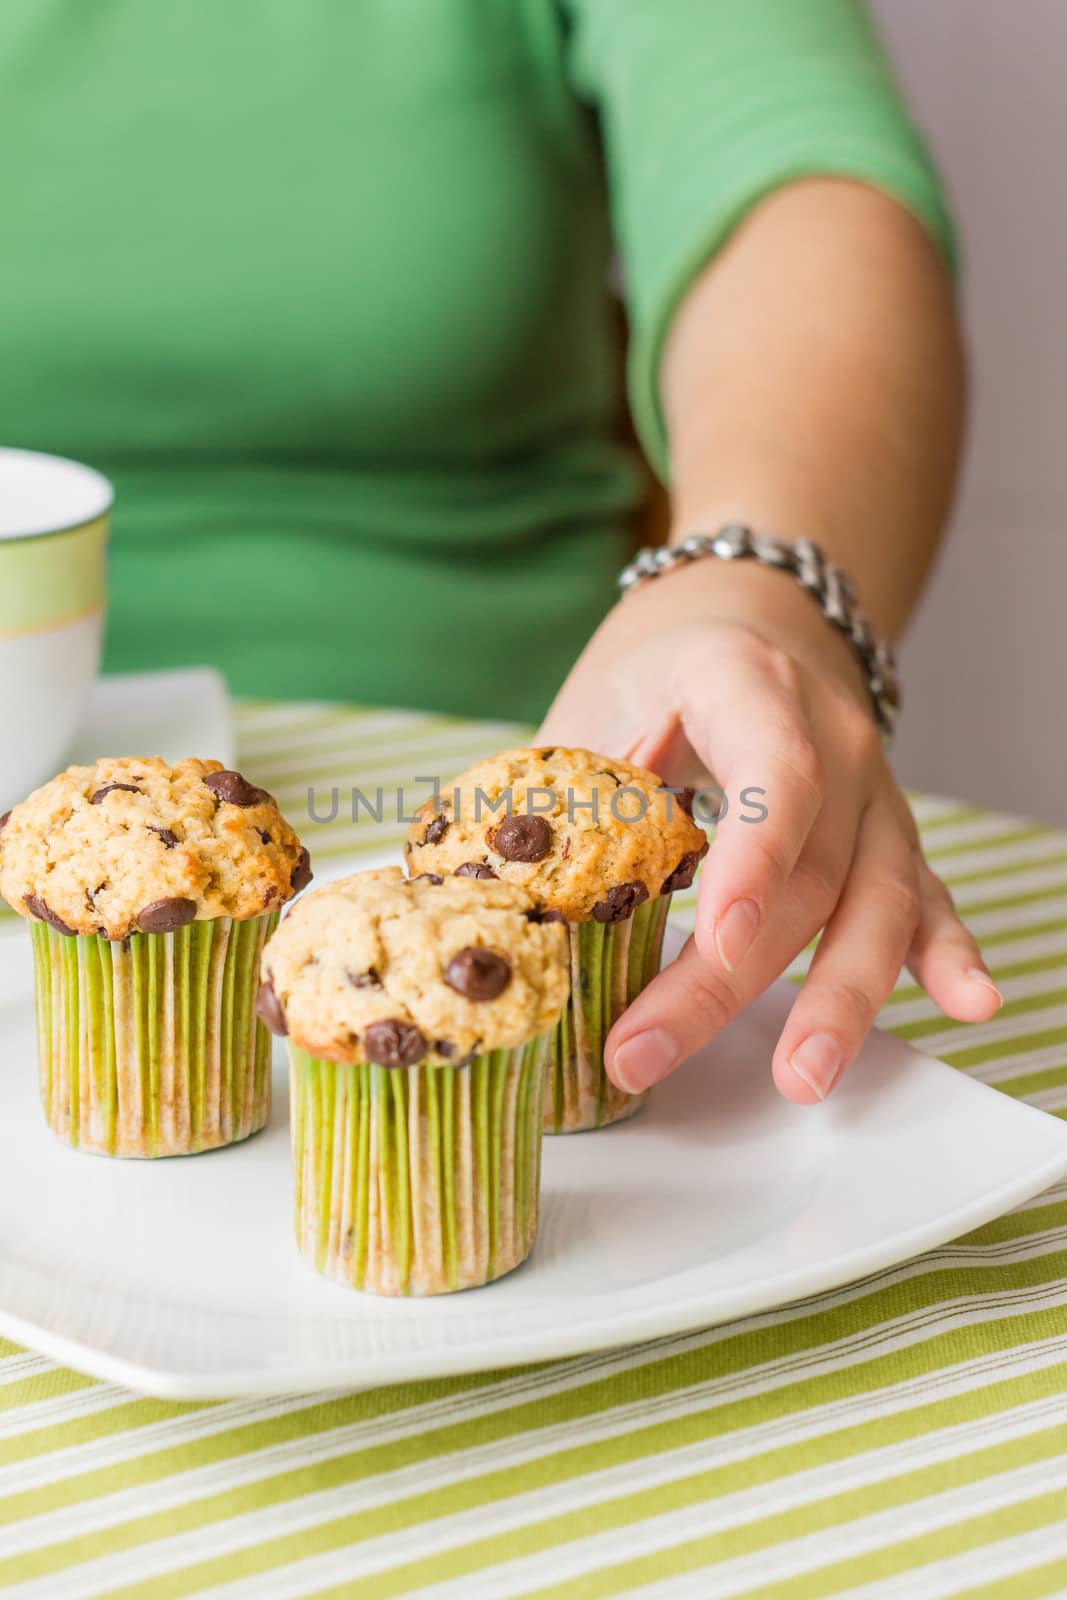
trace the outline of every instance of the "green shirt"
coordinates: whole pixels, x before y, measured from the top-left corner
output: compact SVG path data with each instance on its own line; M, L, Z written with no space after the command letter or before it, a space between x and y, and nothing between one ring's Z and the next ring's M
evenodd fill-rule
M947 250L949 231L937 184L860 8L849 0L54 0L4 0L0 8L0 441L87 459L116 482L108 666L123 669L215 661L238 693L395 703L536 719L607 605L642 480L619 426L624 391L609 286L614 247L623 261L631 326L629 404L649 456L667 470L656 370L669 317L688 284L748 209L775 186L807 173L852 174L899 196Z

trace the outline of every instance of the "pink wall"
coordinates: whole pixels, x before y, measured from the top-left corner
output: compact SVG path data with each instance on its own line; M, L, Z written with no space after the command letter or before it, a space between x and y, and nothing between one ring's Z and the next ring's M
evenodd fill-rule
M1067 97L1067 0L875 0L875 11L952 191L965 249L965 303L970 336L973 387L969 457L951 539L904 650L906 705L895 764L905 782L1067 823L1067 313Z

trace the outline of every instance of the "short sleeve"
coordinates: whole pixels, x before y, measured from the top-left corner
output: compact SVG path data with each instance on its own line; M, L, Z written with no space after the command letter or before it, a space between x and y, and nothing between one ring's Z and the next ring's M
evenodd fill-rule
M858 0L563 0L568 29L567 61L573 89L598 110L606 148L615 231L622 258L632 329L628 379L634 421L650 460L667 477L668 453L659 389L659 365L673 314L692 281L749 211L767 194L792 180L817 175L855 178L894 196L922 224L952 271L956 268L955 239L943 192L921 136L908 116L865 9Z

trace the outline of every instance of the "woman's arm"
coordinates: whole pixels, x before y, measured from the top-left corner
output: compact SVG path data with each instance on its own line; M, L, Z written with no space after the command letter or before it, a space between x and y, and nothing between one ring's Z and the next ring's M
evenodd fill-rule
M906 958L942 1008L964 1021L992 1016L1000 1000L942 886L921 860L914 823L881 753L864 682L850 648L789 577L752 565L702 561L642 585L610 614L572 672L544 726L545 741L585 743L644 762L672 780L706 767L732 802L704 869L694 939L617 1024L607 1044L608 1070L623 1088L641 1088L663 1076L773 980L818 931L827 930L775 1054L775 1080L790 1099L823 1099L857 1051ZM962 377L959 337L947 277L923 231L896 202L860 184L821 178L781 188L757 208L692 287L674 318L661 379L674 477L674 538L736 520L790 538L811 537L854 576L863 608L882 631L897 632L919 591L949 504L959 447ZM737 798L749 786L765 790L766 821L745 822Z
M949 280L925 232L905 210L875 189L847 181L818 179L781 188L757 209L692 288L674 320L660 375L673 469L673 519L677 536L737 519L790 536L813 536L855 579L867 611L880 631L897 634L919 591L949 508L960 448L963 383L961 346Z

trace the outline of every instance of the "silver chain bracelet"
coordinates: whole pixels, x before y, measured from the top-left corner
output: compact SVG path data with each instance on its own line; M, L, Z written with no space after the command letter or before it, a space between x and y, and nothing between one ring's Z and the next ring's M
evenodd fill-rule
M895 655L889 645L878 638L857 605L854 586L846 571L824 557L818 545L807 539L788 541L771 535L755 534L742 524L728 524L713 535L693 535L676 545L643 549L619 576L618 585L624 596L642 582L704 556L729 561L747 559L790 573L818 604L825 618L849 639L864 669L876 721L883 738L888 743L894 732L900 708L900 693Z

